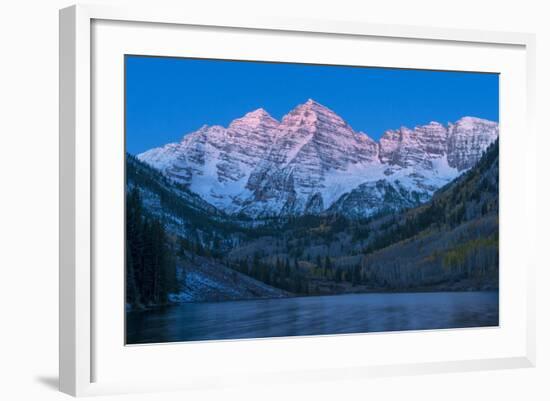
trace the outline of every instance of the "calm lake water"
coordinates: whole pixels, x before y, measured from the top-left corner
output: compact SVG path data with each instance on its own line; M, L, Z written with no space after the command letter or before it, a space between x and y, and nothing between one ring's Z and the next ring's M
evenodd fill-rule
M272 337L410 330L494 326L499 325L498 292L439 292L435 293L402 293L354 294L346 295L218 302L214 303L189 303L152 310L127 312L127 344Z

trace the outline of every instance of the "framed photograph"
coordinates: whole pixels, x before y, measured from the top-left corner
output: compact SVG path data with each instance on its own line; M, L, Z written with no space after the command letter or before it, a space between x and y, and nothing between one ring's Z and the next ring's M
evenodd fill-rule
M535 359L534 322L534 168L535 152L532 128L534 39L533 35L306 20L204 16L154 10L74 6L60 12L60 387L63 392L80 395L244 385L249 381L279 383L294 381L534 366Z

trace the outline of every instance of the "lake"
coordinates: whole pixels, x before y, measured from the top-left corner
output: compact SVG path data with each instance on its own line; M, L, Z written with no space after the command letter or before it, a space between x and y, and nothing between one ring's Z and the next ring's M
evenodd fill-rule
M209 303L188 303L149 310L127 312L127 344L136 344L187 341L233 339L310 335L412 330L499 326L499 292L425 292L421 293L387 293L300 297L295 298L250 300Z

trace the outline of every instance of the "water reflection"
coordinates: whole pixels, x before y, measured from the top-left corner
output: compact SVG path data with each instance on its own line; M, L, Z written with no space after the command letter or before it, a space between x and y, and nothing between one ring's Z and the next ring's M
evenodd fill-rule
M272 337L388 331L498 326L498 292L444 292L436 293L360 294L333 296L237 301L213 303L191 303L152 310L127 313L127 340L128 344L185 341Z

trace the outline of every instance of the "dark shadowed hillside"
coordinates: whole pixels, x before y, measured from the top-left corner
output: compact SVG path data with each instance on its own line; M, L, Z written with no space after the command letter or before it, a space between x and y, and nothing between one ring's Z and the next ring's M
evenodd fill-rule
M290 296L289 293L242 274L226 266L221 257L224 252L242 241L252 237L248 221L234 218L228 221L227 216L182 186L131 156L127 154L126 173L127 177L126 224L127 260L127 302L129 306L137 307L159 305L171 302L219 301L223 300Z
M384 222L382 227L375 231L364 250L365 256L361 262L368 275L374 282L397 288L420 285L434 285L446 288L498 288L498 140L487 151L475 167L437 192L429 203L402 213Z

